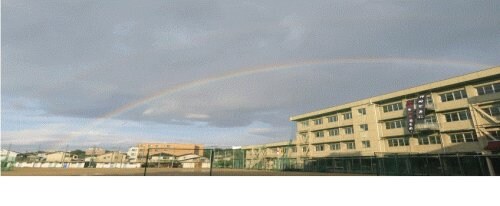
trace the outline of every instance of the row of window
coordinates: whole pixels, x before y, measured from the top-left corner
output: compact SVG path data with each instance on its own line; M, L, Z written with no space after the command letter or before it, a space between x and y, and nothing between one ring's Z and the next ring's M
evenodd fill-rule
M470 115L467 109L462 111L458 111L444 114L446 119L446 122L450 122L459 121L469 120L470 119Z
M393 129L406 127L406 123L405 120L401 119L400 120L390 121L385 122L386 126L386 129Z
M436 135L432 135L432 136L419 137L418 140L419 145L423 145L436 144L441 144L441 137Z
M477 138L474 132L466 132L464 133L460 133L450 134L450 139L451 143L472 142L478 142ZM429 135L431 136L418 137L418 145L424 145L441 144L442 142L440 135ZM410 146L409 138L405 137L399 138L392 138L387 140L389 147L393 147ZM341 142L337 142L328 144L329 150L334 151L341 150ZM356 149L355 141L350 141L348 142L343 142L348 150ZM325 144L315 144L314 147L315 151L325 151ZM367 141L362 141L362 148L371 148L370 140L365 140ZM495 131L490 131L491 135L496 137L500 137L500 130ZM290 147L292 153L298 152L296 147ZM303 152L307 152L308 146L303 146L302 149ZM279 148L272 148L272 152L277 152ZM283 152L287 152L289 148L283 148Z
M451 143L472 142L477 142L478 140L474 132L466 132L464 133L460 133L450 134L450 139ZM441 144L442 142L441 137L437 135L429 135L431 136L419 137L418 140L418 144L421 145ZM392 138L387 140L388 142L389 147L408 146L409 146L409 138L404 137L406 138Z
M334 115L326 117L329 123L336 122L338 121L338 115ZM342 114L344 120L347 120L352 119L352 112L348 112ZM319 125L323 124L323 119L321 118L317 118L319 119L314 119L312 120L314 124L315 125ZM366 109L364 108L360 108L362 109L358 109L358 113L361 115L366 115ZM304 127L308 126L309 124L308 120L304 120L306 121L301 121L301 125Z
M460 90L458 91L457 91L446 93L440 95L442 103L443 102L453 101L457 100L467 98L467 94L465 90Z
M500 83L494 83L496 84L491 84L478 87L476 87L476 88L478 95L482 95L496 93L500 93Z
M341 143L339 142L335 143L328 144L329 148L329 150L334 151L342 150L341 149ZM356 148L355 142L351 141L352 142L343 142L346 144L346 148L349 150L357 149ZM314 145L315 151L319 152L321 151L325 151L325 144L316 144L318 145ZM363 148L370 148L370 141L362 141L362 144ZM303 152L306 152L307 150L307 146L304 146L303 148Z
M338 116L336 115L331 116L327 117L327 119L329 123L333 122L337 122L338 120ZM350 112L342 114L343 115L343 119L346 120L352 119L352 114L353 113ZM319 125L323 124L323 120L322 118L318 118L318 119L311 120L314 122L314 125ZM306 123L301 125L305 126L309 124ZM366 115L366 110L365 113ZM308 121L303 121L306 122Z
M399 103L392 104L383 106L383 109L384 113L390 112L394 111L403 110L403 105L400 101Z
M483 112L484 110L488 115L493 116L500 116L500 105L494 105L492 106L487 108L483 108Z
M469 120L471 117L467 109L462 111L451 112L444 114L445 116L446 122L450 122L459 121ZM393 129L402 128L406 127L406 123L405 119L398 119L400 120L389 121L385 122L386 129ZM484 109L485 112L492 116L496 116L500 115L500 106L497 106ZM437 121L435 115L430 115L425 118L425 123L436 123ZM340 135L339 128L329 129L329 136L335 136ZM345 134L354 134L353 127L344 127ZM368 125L363 123L360 127L360 131L368 131ZM316 137L324 137L323 131L318 131L314 133L316 133Z
M466 133L463 133L451 134L450 137L452 143L470 142L475 142L479 140L477 138L475 134L476 133L470 132Z
M340 135L340 128L334 128L328 130L329 136L336 136ZM342 128L344 130L344 134L353 134L354 132L354 131L353 127L346 127ZM314 133L316 138L320 138L325 136L324 131L315 131ZM360 130L363 131L368 131L368 126L367 124L363 124L361 125L360 126Z
M457 91L441 94L440 95L442 102L452 101L467 98L468 96L465 90L459 90ZM500 92L500 83L494 83L496 84L491 84L478 87L476 87L477 92L479 96L487 94L498 93Z
M340 130L339 128L336 128L328 130L329 134L329 136L336 136L340 135ZM354 134L353 127L344 127L343 130L344 130L344 134ZM316 138L319 138L324 137L324 131L318 131L314 132Z

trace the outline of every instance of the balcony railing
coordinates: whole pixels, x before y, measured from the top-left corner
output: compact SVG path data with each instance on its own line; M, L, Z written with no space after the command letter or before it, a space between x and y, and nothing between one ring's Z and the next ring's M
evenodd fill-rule
M426 103L425 106L426 109L429 110L435 110L435 105L432 103Z
M419 131L424 131L439 130L439 125L436 123L418 123L415 125L415 129Z

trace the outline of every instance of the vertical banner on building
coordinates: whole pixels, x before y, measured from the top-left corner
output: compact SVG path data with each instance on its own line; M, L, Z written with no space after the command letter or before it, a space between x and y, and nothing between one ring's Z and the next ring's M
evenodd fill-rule
M425 119L425 114L426 110L425 109L426 99L426 95L419 95L417 99L417 103L416 116L417 118L415 119L420 120Z
M407 116L407 128L409 133L413 134L415 130L415 113L414 104L414 100L409 100L406 102Z

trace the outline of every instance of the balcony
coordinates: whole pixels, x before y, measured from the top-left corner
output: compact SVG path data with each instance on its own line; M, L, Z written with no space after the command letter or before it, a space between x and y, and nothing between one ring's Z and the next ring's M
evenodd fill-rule
M425 106L426 110L431 110L435 111L435 105L432 103L427 103Z
M415 129L418 131L434 131L439 130L439 125L436 123L418 123L415 125Z

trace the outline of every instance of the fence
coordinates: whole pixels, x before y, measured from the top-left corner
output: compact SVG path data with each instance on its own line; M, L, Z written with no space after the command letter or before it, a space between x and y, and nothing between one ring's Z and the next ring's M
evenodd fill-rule
M456 154L417 155L411 154L405 155L389 154L389 155L362 157L333 157L310 159L304 161L304 171L317 172L345 173L358 174L368 174L388 176L487 176L493 174L500 175L500 155L478 155Z
M38 152L28 152L19 154L10 164L13 168L5 174L15 174L16 168L34 168L60 168L75 169L73 173L64 173L60 170L46 170L52 174L99 175L163 175L167 176L174 175L190 176L211 175L241 175L248 176L267 175L331 175L344 174L394 176L450 176L454 175L467 176L484 176L492 174L500 174L500 155L454 154L379 154L372 156L330 157L306 159L305 160L285 155L248 156L244 149L214 148L207 149L198 147L190 148L154 148L139 149L134 156L118 151L107 151L103 154L86 155L80 150L65 153L61 152L50 153ZM49 157L57 153L62 154L56 158ZM2 162L2 171L8 167ZM33 175L39 175L38 171L33 171Z

